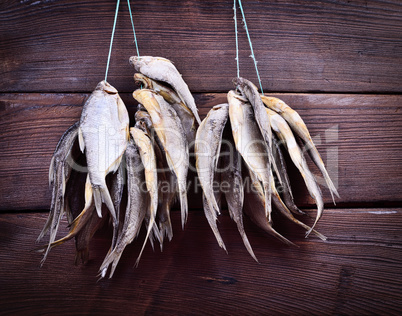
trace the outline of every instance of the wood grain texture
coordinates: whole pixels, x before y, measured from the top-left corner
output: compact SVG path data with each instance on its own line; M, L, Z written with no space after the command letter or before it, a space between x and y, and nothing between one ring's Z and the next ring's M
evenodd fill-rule
M400 112L401 96L380 95L275 94L295 108L305 120L334 181L339 187L340 198L337 203L378 203L402 201L401 189L402 185L402 116ZM79 118L83 103L88 94L2 94L0 98L0 153L0 192L0 210L48 209L50 204L50 191L48 187L48 169L50 160L57 142L65 130ZM301 177L288 158L289 171L297 203L304 207L312 206L314 202L308 195ZM197 94L196 99L202 118L212 106L225 101L226 94ZM129 109L131 121L136 107L135 103L129 94L121 95ZM191 207L196 208L201 206L199 195L190 199ZM332 203L327 189L323 188L326 205L330 207ZM310 163L311 169L320 177L318 170Z
M226 212L219 217L219 227L228 249L228 255L218 245L202 213L191 213L184 231L180 230L180 212L173 212L174 237L170 243L166 243L163 253L147 245L138 268L133 267L145 234L142 232L136 241L126 249L113 278L96 282L97 271L109 246L111 232L105 229L98 232L93 239L89 263L84 266L74 266L74 245L72 241L53 249L43 267L39 267L41 255L33 251L37 246L35 240L46 219L46 213L0 214L0 259L2 263L0 274L0 310L6 314L56 314L60 315L83 314L114 314L122 312L133 315L153 314L162 315L272 315L360 315L365 314L398 315L402 307L402 241L400 232L402 228L402 209L345 209L327 210L317 228L329 237L328 243L312 238L304 239L304 232L281 218L275 218L278 230L301 247L297 249L287 247L256 229L250 222L246 220L246 231L260 263L256 263L248 254L243 245L235 225ZM67 232L64 221L61 233Z
M402 5L400 1L294 1L243 1L244 9L265 91L300 92L318 91L327 92L401 92L402 68ZM115 7L115 1L62 1L10 0L0 2L0 77L0 92L90 92L98 81L104 76ZM233 20L232 1L165 1L153 0L132 3L140 54L166 57L174 62L193 92L223 92L231 88L231 80L236 74L234 25ZM128 92L132 90L131 78L133 71L128 63L128 58L136 53L127 6L122 2L119 15L108 80L120 91ZM239 14L240 75L256 82L256 76L245 32L241 27Z

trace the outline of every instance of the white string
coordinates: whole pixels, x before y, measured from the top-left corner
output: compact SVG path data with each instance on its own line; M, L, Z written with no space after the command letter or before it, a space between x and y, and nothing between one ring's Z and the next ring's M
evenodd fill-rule
M140 57L139 52L139 50L136 36L134 24L133 19L131 8L130 2L131 1L127 0L127 2L129 10L130 17L133 31L135 45L136 45L137 56Z
M241 77L240 76L239 63L239 56L238 39L237 21L236 0L234 0L234 4L233 8L234 12L235 32L236 46L236 58L235 58L237 66L237 78Z
M105 82L107 81L107 77L109 68L110 61L112 48L114 36L116 24L118 12L120 1L121 0L117 0L115 15L113 27L111 39L110 44L108 57L106 69L105 76Z
M257 65L257 61L256 61L253 49L251 40L248 29L245 16L242 5L241 0L238 0L239 5L242 16L243 21L247 36L251 52L251 54L250 56L253 60L255 67L256 72L258 79L261 91L262 95L263 94L263 90L261 81ZM237 28L237 25L234 26ZM237 32L236 35L237 37Z

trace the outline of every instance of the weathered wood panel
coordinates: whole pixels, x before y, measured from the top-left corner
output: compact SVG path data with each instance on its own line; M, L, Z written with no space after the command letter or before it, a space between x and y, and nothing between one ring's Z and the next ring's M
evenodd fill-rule
M172 242L166 243L163 253L147 245L138 268L132 268L144 237L144 233L125 250L113 279L96 282L97 271L109 246L110 235L106 229L95 235L91 251L91 259L86 266L74 266L74 245L72 241L53 249L44 265L40 268L41 255L33 251L37 246L35 240L46 219L46 213L0 214L0 258L2 265L0 273L0 310L7 314L114 314L122 312L133 315L151 314L190 315L256 315L267 314L358 315L367 314L398 315L402 307L402 241L400 232L402 228L402 209L347 209L327 210L318 226L319 230L328 236L328 242L323 242L314 238L304 239L304 232L276 217L279 231L299 245L298 249L284 246L269 236L263 234L246 220L246 231L260 263L256 263L246 252L235 226L226 213L221 216L219 226L228 249L228 255L218 246L202 213L191 213L184 231L180 230L180 212L173 212L174 236ZM67 229L61 224L64 234Z
M397 202L402 200L401 190L402 186L402 116L400 112L401 96L375 95L327 95L305 94L276 94L295 108L305 120L317 142L320 151L332 177L338 185L341 198L337 203L354 203ZM1 109L0 114L0 175L0 209L5 210L38 209L48 209L50 202L50 192L48 188L48 166L56 144L65 130L79 118L82 104L87 96L86 94L2 94L0 98ZM295 189L296 202L303 206L313 205L313 200L309 197L302 180L295 168L291 167L290 172ZM226 101L225 94L201 94L195 96L202 118L213 105ZM136 106L131 96L126 93L123 97L130 111L132 120ZM326 203L332 203L327 190L323 188ZM199 199L191 200L191 207L200 207ZM319 176L317 169L311 165L315 173Z
M402 5L400 1L243 1L244 8L265 91L302 92L314 91L335 92L401 92L402 68ZM25 0L21 1L1 1L0 6L0 92L89 92L104 76L116 1L47 1ZM132 4L140 54L166 57L175 62L193 92L222 92L232 87L231 80L236 74L234 25L232 7L234 1L154 1L134 1ZM135 54L132 31L126 3L122 2L117 27L113 52L108 80L121 91L129 92L132 88L130 79L134 71L128 64L128 57ZM241 26L239 17L239 36L241 75L256 82L256 77L245 33Z

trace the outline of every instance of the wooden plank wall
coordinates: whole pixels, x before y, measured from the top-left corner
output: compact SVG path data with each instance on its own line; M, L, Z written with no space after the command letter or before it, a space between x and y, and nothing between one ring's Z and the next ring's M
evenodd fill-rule
M246 230L260 263L255 263L245 250L236 228L225 210L219 219L219 226L228 249L228 254L219 248L200 208L200 195L192 195L189 221L182 232L178 212L173 212L174 237L161 253L148 245L138 269L132 267L142 242L134 242L125 252L113 279L96 282L97 270L109 246L110 230L104 229L94 236L89 264L74 267L74 243L70 242L52 250L46 263L40 268L41 255L33 251L36 247L35 241L45 221L50 202L47 175L51 155L62 132L79 118L83 103L89 94L104 76L115 7L115 1L51 1L24 0L0 2L0 263L0 312L7 314L117 314L215 314L221 315L294 314L399 314L402 307L402 242L401 238L402 164L402 4L398 1L242 1L265 93L279 97L295 108L305 120L337 184L341 196L335 207L323 187L326 210L317 228L329 238L325 243L313 237L305 240L303 231L278 217L274 218L277 229L301 248L287 248L261 232L246 217ZM140 54L166 57L174 62L193 92L203 118L213 105L225 101L227 91L233 88L231 80L236 74L233 1L170 1L153 0L132 2ZM118 18L108 81L120 91L132 118L136 105L130 94L135 88L127 58L136 54L127 5L123 0ZM258 83L244 30L239 27L240 75ZM313 203L296 172L291 168L297 203L314 216ZM68 231L64 221L60 236Z

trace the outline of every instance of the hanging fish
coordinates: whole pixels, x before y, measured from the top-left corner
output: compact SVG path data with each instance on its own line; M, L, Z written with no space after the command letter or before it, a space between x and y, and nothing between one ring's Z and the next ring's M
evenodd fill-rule
M218 163L222 139L222 133L228 118L228 109L229 107L227 103L214 106L209 112L206 118L201 123L197 131L195 145L196 168L197 172L203 192L204 211L210 225L220 246L226 250L225 246L219 233L216 223L217 216L220 212L219 207L215 198L213 187L214 175Z
M56 237L61 218L62 218L66 210L65 197L66 184L70 176L72 168L68 161L70 157L72 148L77 138L79 122L76 122L63 134L58 143L50 163L49 174L49 184L52 190L52 197L50 211L48 218L37 240L40 241L48 231L50 231L49 246L46 251L42 260L42 265L45 260L50 249L50 244L54 242Z
M101 216L101 206L103 201L106 204L113 219L114 225L118 225L114 207L105 179L106 175L111 172L115 172L119 166L124 152L128 143L129 135L129 119L127 110L116 89L106 82L101 81L86 102L83 108L79 125L79 144L82 152L85 152L87 161L89 178L92 188L95 206L99 216Z
M265 111L265 107L262 101L259 93L257 87L253 83L246 79L238 77L238 78L233 79L235 86L239 89L242 94L249 102L252 106L254 112L254 116L257 123L260 131L266 143L267 151L269 158L271 164L277 172L277 168L275 160L273 159L272 148L272 131L270 126L270 122L267 114ZM279 181L282 182L282 179L279 178ZM279 172L276 173L279 174Z
M188 146L181 123L176 113L164 99L154 91L147 89L140 89L133 92L133 97L144 106L150 115L155 131L161 142L166 155L167 162L171 171L176 175L178 186L182 220L182 228L187 220L188 209L186 185L187 187L187 176L189 164L189 151Z
M158 170L159 192L159 203L156 217L159 229L161 242L160 246L163 250L163 242L165 235L170 240L173 238L173 231L170 216L170 209L173 204L178 191L176 177L170 170L166 158L166 154L164 151L163 146L159 138L156 134L149 113L144 110L138 110L135 114L136 122L140 122L144 123L151 136L155 152Z
M324 205L321 192L317 184L314 176L309 169L306 161L303 155L301 150L298 145L290 128L284 119L278 114L270 109L266 108L266 113L268 114L271 124L272 128L285 145L293 162L298 169L302 176L309 192L315 201L317 206L317 214L316 219L312 227L313 229L322 215ZM307 236L310 234L311 230L307 232Z
M332 181L329 176L321 157L311 137L306 125L298 113L280 99L261 95L261 99L266 106L277 113L283 117L292 129L304 142L308 152L310 156L315 164L319 169L323 175L331 194L332 198L335 204L334 193L339 199L339 195Z
M146 213L149 206L149 194L143 190L142 185L145 181L145 177L140 154L137 147L132 140L130 141L125 153L125 157L127 170L127 184L128 198L124 221L122 229L115 246L111 252L106 256L100 268L100 276L105 278L108 267L112 264L109 278L112 277L122 254L126 246L131 243L138 234L142 225Z
M134 78L135 82L142 85L142 88L148 89L152 90L156 92L160 95L170 104L177 114L180 120L187 139L189 145L193 143L195 139L196 131L198 125L196 121L195 117L191 110L187 107L174 90L165 85L161 83L151 79L140 73L135 73Z
M245 246L247 250L254 260L258 262L258 261L253 251L245 231L243 221L244 191L244 186L241 167L241 155L235 150L231 151L235 146L231 142L225 145L227 146L222 145L224 153L222 153L222 161L221 168L222 172L221 177L221 183L225 181L228 185L224 193L227 202L229 214L231 218L236 224Z
M150 200L150 204L149 208L147 208L149 221L148 223L147 234L141 250L136 262L136 265L138 265L140 259L146 243L150 235L152 230L158 230L158 229L155 223L155 219L158 205L158 190L157 173L155 153L153 147L152 143L148 135L142 130L136 127L130 128L130 132L139 151L142 164L144 167L146 188L149 193ZM159 236L159 232L155 235Z
M156 80L164 82L168 84L176 91L180 98L192 112L198 123L201 124L201 121L199 117L197 107L195 103L194 99L187 85L183 79L181 75L173 64L170 60L161 57L143 56L140 57L136 56L132 56L129 60L131 65L138 71L150 78Z
M271 192L270 183L271 181L270 164L266 145L254 117L254 113L251 105L242 97L232 90L227 94L229 105L229 114L233 137L237 150L243 158L249 170L255 173L259 181L261 181L263 186L265 199L265 209L266 215L271 222Z

